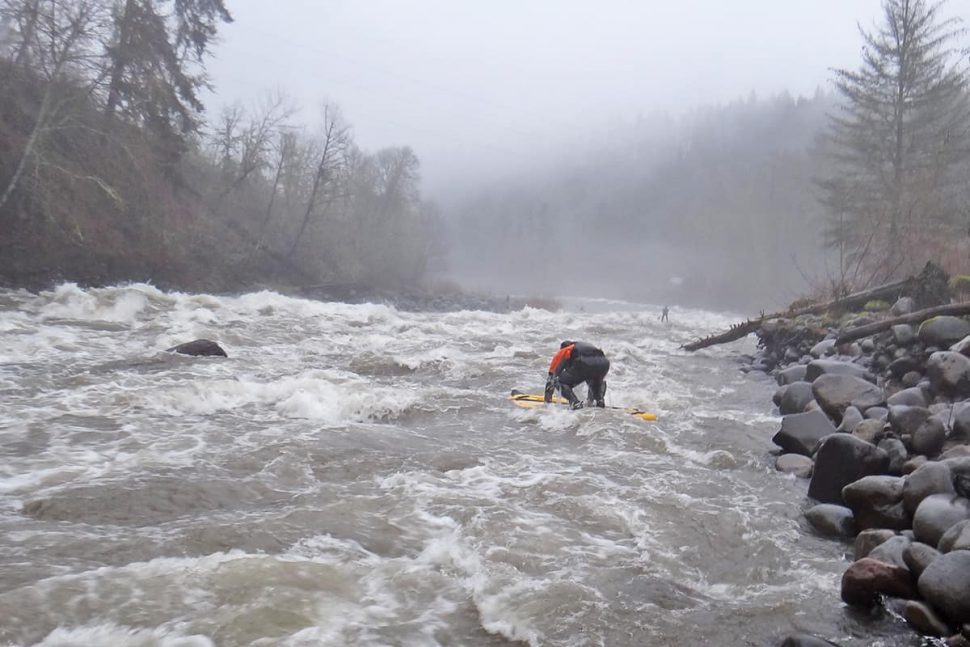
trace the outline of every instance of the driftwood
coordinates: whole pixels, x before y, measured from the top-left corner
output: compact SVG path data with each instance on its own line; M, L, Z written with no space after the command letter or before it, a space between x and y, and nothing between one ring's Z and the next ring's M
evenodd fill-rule
M957 316L970 315L970 302L944 305L925 309L905 315L880 321L850 329L839 336L836 341L837 346L847 343L890 329L893 325L921 323L933 317L946 315Z
M728 331L720 334L714 335L683 345L682 348L689 351L694 351L714 345L730 342L744 337L758 329L763 321L763 317L755 320L750 320L736 324L732 324Z
M706 337L682 346L683 350L694 351L714 345L735 341L758 329L765 320L780 318L794 318L802 315L819 314L831 311L846 311L875 299L896 299L902 294L912 291L919 281L918 277L910 277L903 280L847 295L830 301L801 308L768 314L761 313L758 319L751 319L731 326L729 330L723 333Z

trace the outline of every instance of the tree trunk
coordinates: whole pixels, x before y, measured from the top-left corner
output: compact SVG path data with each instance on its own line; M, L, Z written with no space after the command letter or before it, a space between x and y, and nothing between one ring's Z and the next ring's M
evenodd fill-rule
M959 316L970 315L970 302L944 305L922 310L905 315L854 328L840 334L836 341L836 345L841 345L888 330L894 325L921 323L926 320L938 316Z

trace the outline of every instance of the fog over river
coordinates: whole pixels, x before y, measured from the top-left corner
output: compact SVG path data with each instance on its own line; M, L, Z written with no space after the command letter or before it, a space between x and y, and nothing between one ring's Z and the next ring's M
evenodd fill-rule
M658 322L659 305L563 299L564 311L411 313L385 305L323 303L264 292L233 297L166 293L145 284L86 290L69 284L39 294L0 291L0 644L202 647L212 645L769 645L790 631L807 631L845 645L919 645L919 640L896 619L855 617L838 599L846 545L812 536L802 518L807 483L774 471L770 439L780 420L771 410L772 378L740 373L737 355L754 348L750 340L689 355L678 346L736 320L727 314L673 309L670 325ZM547 366L561 339L583 339L603 347L612 362L606 403L654 410L660 421L647 423L617 410L518 409L507 398L511 388L541 392ZM180 357L164 349L198 338L217 340L230 358Z

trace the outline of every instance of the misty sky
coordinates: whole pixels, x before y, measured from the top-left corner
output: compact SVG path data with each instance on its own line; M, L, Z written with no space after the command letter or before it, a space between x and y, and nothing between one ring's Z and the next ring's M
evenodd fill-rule
M224 104L239 101L249 105L270 90L281 89L304 106L300 121L313 122L324 100L337 103L354 130L356 141L368 151L391 145L412 145L422 162L425 190L433 196L470 174L519 165L541 164L562 152L557 145L660 110L675 115L702 104L723 103L755 93L762 97L787 90L794 95L810 95L830 78L830 67L857 67L861 43L855 24L871 27L880 15L880 0L599 0L288 0L226 0L236 22L225 26L209 69L217 94L208 104L213 115ZM946 14L970 16L970 0L950 0Z

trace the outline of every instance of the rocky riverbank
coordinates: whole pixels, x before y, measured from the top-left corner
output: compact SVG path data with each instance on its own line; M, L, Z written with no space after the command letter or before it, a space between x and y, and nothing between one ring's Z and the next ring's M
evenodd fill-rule
M805 519L814 532L853 543L853 560L842 577L841 598L847 605L869 609L881 604L904 618L920 634L941 638L948 646L970 646L970 322L963 316L936 316L917 323L896 324L881 332L846 343L839 342L866 325L878 328L878 321L911 314L917 306L911 297L902 297L890 309L832 318L821 314L765 321L758 331L760 353L748 359L750 368L773 373L779 385L773 399L783 417L780 429L772 439L779 449L775 468L807 480ZM786 638L785 645L825 644L805 635Z

